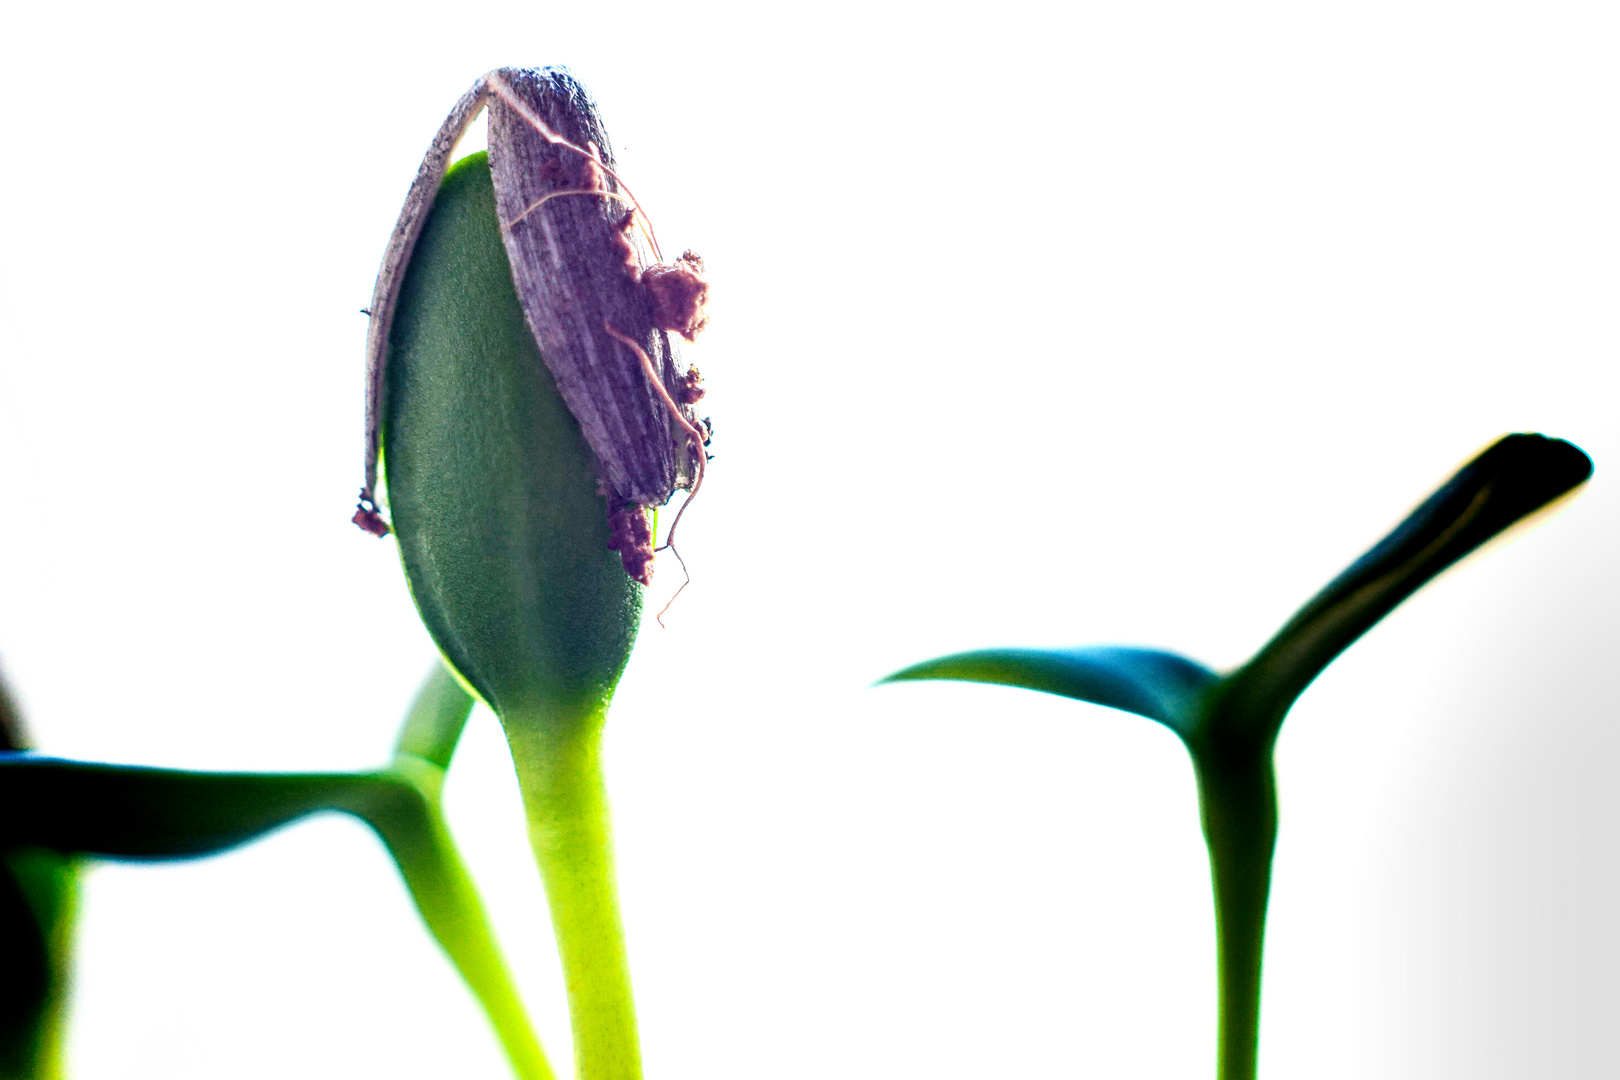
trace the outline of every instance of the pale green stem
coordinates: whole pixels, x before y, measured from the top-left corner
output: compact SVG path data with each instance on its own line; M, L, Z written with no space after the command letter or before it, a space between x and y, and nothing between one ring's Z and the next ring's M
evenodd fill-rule
M426 798L411 809L414 820L402 821L374 811L367 815L368 821L382 834L426 926L454 964L488 1016L518 1080L555 1080L555 1076L537 1039L516 986L509 973L475 887L460 857L440 811L439 790L444 773L432 764L405 754L397 754L391 772L410 779Z
M407 821L386 819L374 813L367 819L381 832L425 923L473 992L493 1026L518 1080L554 1080L554 1075L503 958L478 893L460 857L443 816L441 793L445 774L474 702L446 667L437 663L419 690L397 740L392 772L408 780L422 796L421 817Z
M576 1066L576 1080L641 1080L639 1043L622 924L617 903L610 823L600 758L602 710L571 723L553 714L534 718L503 717L528 817L530 840L545 888L568 995Z

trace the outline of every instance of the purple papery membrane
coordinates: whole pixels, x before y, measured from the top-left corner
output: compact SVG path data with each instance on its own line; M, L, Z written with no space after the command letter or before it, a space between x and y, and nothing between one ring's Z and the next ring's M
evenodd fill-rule
M626 192L611 174L614 158L594 102L566 70L501 68L483 77L459 100L436 136L409 191L376 280L368 335L365 477L356 524L381 536L388 530L375 502L382 407L391 324L405 269L459 137L483 108L489 108L489 156L502 237L522 310L545 363L596 458L609 516L634 507L661 507L677 489L691 489L697 473L697 454L649 379L641 358L608 329L639 343L687 422L698 424L683 393L691 381L666 330L656 327L653 299L641 281L640 268L655 264Z

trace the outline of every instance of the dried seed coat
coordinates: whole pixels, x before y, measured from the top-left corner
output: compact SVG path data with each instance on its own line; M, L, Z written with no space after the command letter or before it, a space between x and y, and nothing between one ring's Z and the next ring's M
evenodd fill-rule
M629 337L650 358L665 391L678 399L687 377L666 332L658 326L654 299L640 284L637 264L652 264L633 229L625 229L628 195L612 175L613 154L594 105L577 81L561 69L500 69L480 78L455 106L435 138L410 189L377 278L367 350L366 476L356 521L372 532L382 523L375 504L378 452L390 328L404 271L458 138L483 107L490 108L489 154L502 235L525 320L561 393L599 464L610 515L630 505L659 506L694 481L698 455L645 372L641 358L614 338Z

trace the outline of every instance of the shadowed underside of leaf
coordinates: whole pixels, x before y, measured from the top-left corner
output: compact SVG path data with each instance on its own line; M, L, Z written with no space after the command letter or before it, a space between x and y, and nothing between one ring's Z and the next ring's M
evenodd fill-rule
M183 858L223 851L307 815L324 810L346 810L367 819L395 816L420 796L407 782L387 774L294 774L210 773L87 763L20 754L0 754L0 845L35 845L61 851L120 858Z
M1309 601L1250 661L1228 678L1220 694L1218 723L1232 728L1231 734L1263 739L1274 738L1293 702L1333 659L1409 596L1452 565L1509 528L1585 482L1594 468L1586 454L1569 442L1534 434L1506 435L1467 464L1384 538Z
M1025 649L990 649L956 654L918 664L886 677L883 682L926 680L968 681L1025 688L1111 707L1153 719L1186 737L1196 724L1204 694L1219 680L1214 672L1184 657L1164 651L1140 648L1099 646L1057 650Z

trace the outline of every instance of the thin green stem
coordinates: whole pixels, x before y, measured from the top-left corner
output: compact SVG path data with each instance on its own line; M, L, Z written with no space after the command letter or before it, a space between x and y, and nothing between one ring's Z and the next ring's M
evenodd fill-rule
M445 664L436 662L418 689L396 739L394 753L408 755L447 770L474 705L474 699Z
M473 699L445 665L436 663L417 693L398 736L391 773L412 785L421 800L395 802L383 814L373 811L365 817L382 836L427 927L445 951L485 1011L518 1080L554 1080L554 1075L502 956L475 885L461 859L442 812L442 786L450 762L473 707Z
M504 717L527 814L531 844L544 883L569 1001L577 1080L640 1080L642 1074L638 1035L621 919L618 908L608 808L600 761L601 712L560 722L555 714L526 723L522 718Z
M515 1075L521 1080L556 1080L536 1035L516 986L509 973L477 891L461 859L440 810L439 790L444 774L433 764L399 753L390 772L408 780L424 795L420 802L396 802L380 810L370 808L362 815L382 836L429 931L444 950L488 1016Z
M1256 1074L1264 930L1277 823L1274 774L1270 744L1210 747L1190 745L1197 774L1204 831L1210 857L1217 929L1219 998L1218 1080L1253 1080Z

